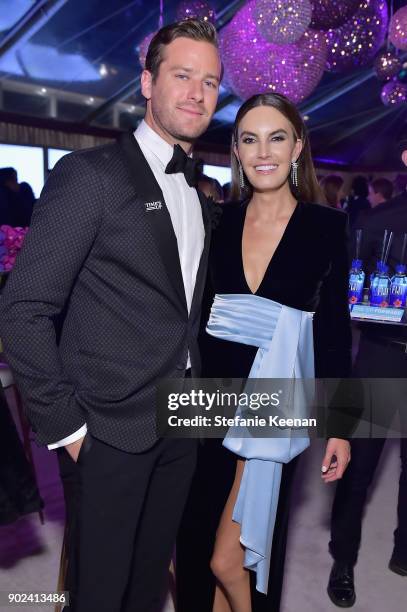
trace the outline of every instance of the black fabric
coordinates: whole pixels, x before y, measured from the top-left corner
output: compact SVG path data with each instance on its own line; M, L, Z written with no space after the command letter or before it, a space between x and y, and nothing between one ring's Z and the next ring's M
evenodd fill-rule
M372 481L385 442L384 438L378 439L356 439L351 442L351 461L342 480L338 483L332 511L330 551L335 559L356 563L361 536L363 512L369 487ZM385 340L407 341L407 330L402 326L372 323L364 323L360 325L361 333L358 353L353 371L354 377L407 379L407 354L400 350L400 346ZM394 239L388 262L392 271L399 261L403 237L403 233L407 231L407 193L403 193L392 200L365 213L359 219L358 227L363 229L361 256L368 276L375 268L376 262L380 257L383 232L387 229L394 232ZM402 381L384 385L378 379L377 386L371 395L373 413L376 400L389 408L385 411L380 410L379 419L375 418L386 431L396 413L399 412L400 424L404 429L404 435L407 435L407 412L405 408L405 394ZM400 558L407 559L407 439L400 439L401 451L401 471L399 483L398 510L398 526L395 532L395 545L400 554Z
M348 377L351 370L351 330L347 298L349 263L347 251L347 215L341 211L314 204L300 202L292 216L256 294L295 308L316 313L314 319L315 363L317 377ZM241 242L247 203L239 204L233 203L224 206L219 226L213 235L210 257L210 277L207 287L206 300L206 311L203 319L208 316L214 293L251 293L244 276L241 252ZM206 376L247 376L256 351L255 348L214 338L202 332L201 339L203 350L212 357L205 365Z
M407 560L407 412L405 404L407 371L407 354L398 350L398 347L390 344L384 346L362 334L359 349L354 368L354 377L377 378L377 384L372 380L371 404L369 408L373 421L386 431L390 426L396 415L404 437L400 439L400 449L401 467L397 508L398 524L394 534L394 544L400 559ZM338 482L332 510L330 551L335 560L352 563L356 563L361 539L363 514L367 497L385 442L385 438L351 439L351 461L342 479ZM383 384L381 378L395 378L394 384ZM374 410L377 401L379 410Z
M73 153L62 158L50 175L40 199L35 206L31 229L2 296L0 324L5 351L15 374L37 441L44 445L63 439L87 423L90 432L107 443L130 452L141 452L156 443L155 418L155 389L158 378L183 377L189 351L194 376L199 375L200 363L197 338L211 232L211 220L206 197L199 192L205 231L205 239L189 317L187 308L175 235L162 193L133 135L124 135L120 143ZM153 209L147 203L162 202L161 208Z
M351 334L347 297L348 267L346 235L347 219L345 213L313 204L299 203L293 214L256 294L302 310L316 311L315 328L316 368L321 376L347 376L350 371ZM233 482L236 468L236 457L221 446L221 440L205 440L198 453L198 462L177 542L177 582L178 612L211 612L215 583L209 564L214 545L217 526ZM250 293L243 271L241 244L247 203L233 204L224 205L218 228L214 231L210 254L209 276L204 297L200 342L203 362L203 377L245 378L248 374L257 349L248 345L216 339L204 332L214 293ZM255 590L253 576L251 580L252 606L253 612L278 612L283 582L290 495L296 461L283 466L281 489L274 535L268 596L264 596Z
M165 170L166 174L183 173L187 182L190 187L196 187L198 184L200 173L201 160L192 158L188 156L180 145L176 144L174 147L173 155Z
M234 479L236 468L236 457L222 446L222 441L217 439L206 439L203 444L199 445L197 465L178 535L176 551L177 599L177 612L211 612L215 590L215 580L210 569L210 562L215 542L216 531ZM273 612L278 611L282 591L285 553L287 537L291 488L297 463L296 459L283 466L282 479L273 540L273 550L270 567L269 584L269 592L267 597L255 590L255 574L250 575L253 612Z
M378 439L356 439L351 441L351 461L343 477L338 483L331 516L331 540L329 544L330 552L335 560L356 564L361 540L363 514L369 488L372 482L385 442L384 438ZM400 444L401 472L399 483L399 492L397 508L398 525L394 533L394 544L400 558L407 561L407 439L401 439ZM388 500L389 505L393 500Z
M101 442L88 434L76 464L62 448L59 452L60 470L65 489L70 528L67 541L69 556L66 587L70 592L69 612L133 612L137 610L144 612L159 612L166 594L169 566L176 534L195 466L197 441L193 440L162 440L143 453L127 453Z
M367 198L358 196L351 196L348 201L347 211L349 215L349 223L351 228L359 226L360 215L362 215L367 211L371 210L371 206L369 201Z

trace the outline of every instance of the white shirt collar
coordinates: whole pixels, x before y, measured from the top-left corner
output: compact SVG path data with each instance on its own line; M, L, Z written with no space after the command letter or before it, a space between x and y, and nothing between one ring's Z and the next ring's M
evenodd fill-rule
M174 150L173 146L168 143L143 120L142 120L134 133L137 141L141 141L143 145L153 154L157 157L163 166L165 168L171 159L173 155Z

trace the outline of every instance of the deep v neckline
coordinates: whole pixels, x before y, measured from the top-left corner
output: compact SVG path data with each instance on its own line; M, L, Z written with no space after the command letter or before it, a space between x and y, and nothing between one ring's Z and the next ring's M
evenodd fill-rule
M243 219L240 236L240 242L241 266L243 277L245 284L249 291L253 295L257 295L263 284L267 276L272 263L281 247L281 246L285 239L288 231L297 212L299 208L299 203L298 201L290 217L278 243L272 255L269 260L264 272L263 276L260 282L255 291L252 291L247 280L244 263L243 254L243 237L248 205L248 201L244 208Z

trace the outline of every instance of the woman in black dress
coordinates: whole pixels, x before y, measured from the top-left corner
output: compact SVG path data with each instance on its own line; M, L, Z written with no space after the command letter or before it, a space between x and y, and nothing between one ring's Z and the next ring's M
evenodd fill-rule
M347 218L344 213L315 203L321 200L304 123L295 106L283 96L275 94L253 96L240 108L235 121L232 147L233 197L238 201L223 206L223 213L212 242L207 297L208 311L202 315L205 323L215 294L233 294L258 296L300 311L314 312L315 373L319 377L346 377L350 371L351 337L347 297L348 265L346 243ZM178 612L278 612L282 589L290 490L297 458L283 465L270 565L268 592L263 594L256 590L254 574L243 567L244 549L240 542L240 525L231 518L245 462L223 447L220 440L211 439L200 446L198 465L180 531L177 546L177 571ZM203 377L247 378L258 348L217 338L202 332ZM349 460L349 443L345 440L330 437L322 464L322 480L329 483L341 477Z

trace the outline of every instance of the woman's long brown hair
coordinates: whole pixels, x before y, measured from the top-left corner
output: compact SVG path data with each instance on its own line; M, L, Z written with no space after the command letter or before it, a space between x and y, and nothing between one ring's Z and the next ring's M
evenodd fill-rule
M276 93L254 95L244 102L237 113L233 129L231 153L232 182L231 189L231 200L239 200L249 198L253 195L253 189L245 177L246 188L241 189L239 178L239 163L233 149L234 145L238 143L238 131L241 120L250 110L259 106L270 106L279 111L292 124L295 139L301 139L303 146L301 153L298 159L298 188L293 183L290 174L288 179L291 191L297 200L306 202L325 203L325 199L317 179L311 153L310 143L305 124L296 106L286 96Z

